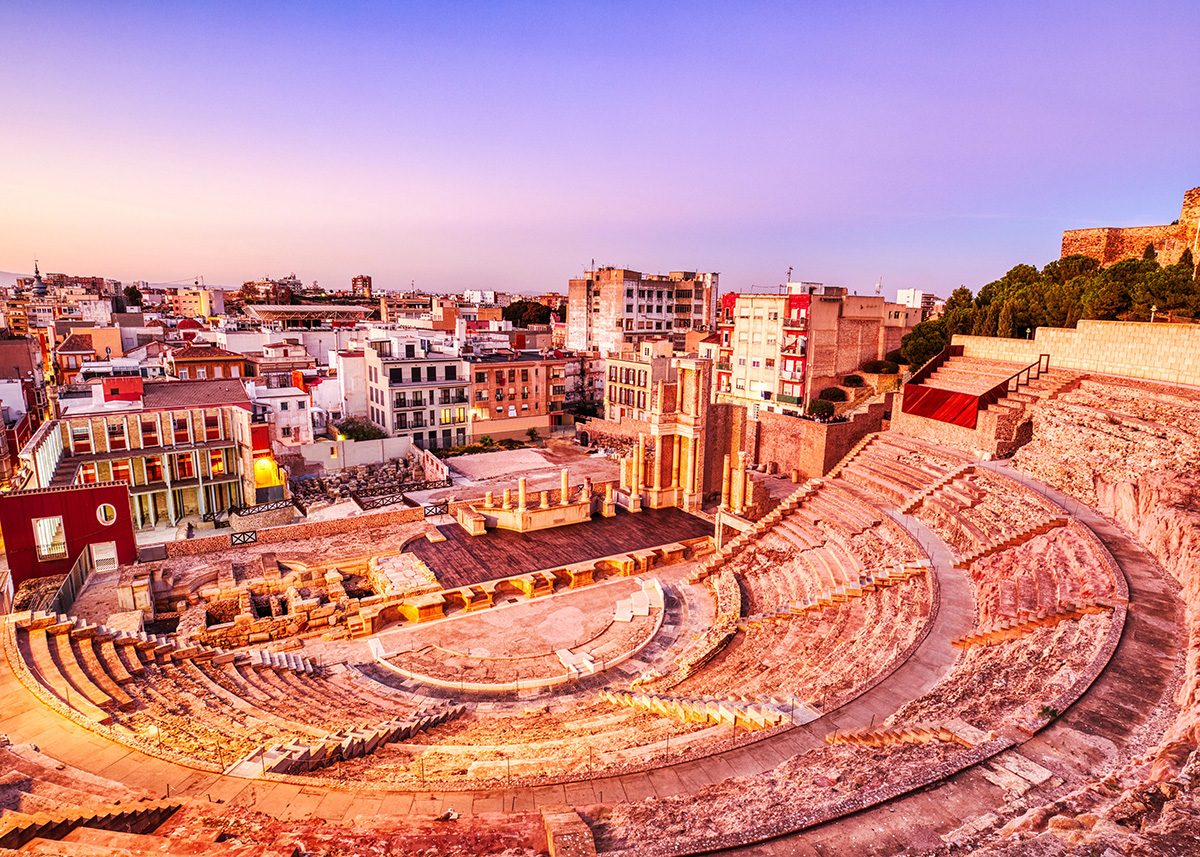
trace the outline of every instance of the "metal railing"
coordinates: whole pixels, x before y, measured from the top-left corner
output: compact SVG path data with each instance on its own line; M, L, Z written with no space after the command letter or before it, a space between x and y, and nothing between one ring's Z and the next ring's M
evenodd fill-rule
M83 587L93 567L90 554L90 547L85 547L62 582L59 588L50 602L48 609L56 613L67 613L73 605L76 598Z
M297 499L293 497L251 506L234 506L230 508L230 514L240 517L244 517L279 510L290 506L298 511L303 515L307 515L307 508ZM207 515L203 519L208 520Z
M231 546L237 546L253 544L257 542L257 531L246 531L244 532L234 532L230 534L230 542Z
M447 500L442 502L430 504L424 507L424 516L427 518L439 515L444 515L449 514L449 504Z

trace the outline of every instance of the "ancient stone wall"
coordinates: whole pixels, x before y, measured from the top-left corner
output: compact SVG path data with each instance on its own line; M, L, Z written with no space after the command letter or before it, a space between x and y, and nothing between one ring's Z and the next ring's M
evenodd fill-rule
M1187 248L1195 248L1197 240L1197 229L1200 224L1200 188L1194 188L1185 192L1179 220L1176 224L1122 228L1109 227L1069 230L1063 232L1061 256L1084 255L1097 259L1104 265L1110 265L1125 259L1141 258L1148 243L1154 246L1160 263L1169 265L1177 262Z
M1075 329L1039 328L1032 340L966 336L954 336L953 344L963 346L965 357L1032 363L1043 353L1049 353L1051 368L1118 375L1134 378L1200 385L1200 325L1084 320Z
M421 507L408 508L368 515L358 515L344 518L273 527L257 531L257 544L275 543L340 534L370 527L385 527L422 521L425 513ZM168 559L225 550L231 548L231 537L227 534L217 536L189 539L166 543L164 547Z
M867 411L844 423L823 423L765 412L760 413L758 428L758 463L773 467L780 473L788 474L794 468L799 469L802 479L822 476L847 454L853 446L869 433L881 430L884 412L889 408L889 403L876 403L869 406Z

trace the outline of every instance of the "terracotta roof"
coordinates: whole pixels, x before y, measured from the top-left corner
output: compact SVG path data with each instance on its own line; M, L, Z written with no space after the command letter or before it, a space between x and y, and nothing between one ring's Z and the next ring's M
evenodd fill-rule
M143 390L143 408L148 409L159 409L218 406L223 405L240 405L250 409L251 403L243 383L238 378L189 381L146 381Z
M235 359L240 360L244 359L242 354L228 351L215 345L188 343L173 349L172 356L175 361L185 361L224 360Z
M86 334L70 334L58 347L56 352L63 353L94 353L94 346L90 335Z

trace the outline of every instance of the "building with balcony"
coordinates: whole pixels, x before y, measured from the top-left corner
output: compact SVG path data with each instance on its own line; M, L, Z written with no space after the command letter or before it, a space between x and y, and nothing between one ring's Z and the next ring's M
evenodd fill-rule
M278 470L268 453L256 456L251 404L241 380L175 381L144 381L139 377L110 377L59 391L59 418L42 424L20 451L20 489L39 489L122 481L129 486L131 517L138 529L162 522L177 523L185 517L223 512L236 505L249 505L282 491Z
M434 350L429 339L415 332L391 332L386 338L368 340L363 356L366 374L367 416L393 436L410 437L418 448L436 449L465 444L468 430L469 381L462 359L455 353Z
M567 390L566 371L569 357L557 352L524 351L508 350L469 356L465 358L470 374L471 417L470 432L473 442L486 435L498 440L507 438L524 439L531 428L543 436L574 420L564 413Z
M706 329L713 323L719 274L676 271L663 275L652 275L626 269L606 267L586 272L583 277L569 280L566 347L574 351L595 350L608 354L645 339L678 338L677 346L682 347L684 333L694 329Z
M630 419L644 421L648 419L654 390L659 382L672 383L677 379L672 359L674 352L671 340L642 341L636 348L609 354L606 363L606 377L604 395L604 418L611 421Z
M783 413L799 414L824 386L839 385L844 376L858 371L867 360L881 359L888 351L899 347L901 337L920 320L920 311L873 296L848 295L846 289L811 283L788 283L785 294L728 294L721 297L713 399Z
M317 361L297 338L291 337L280 341L263 343L261 351L244 352L248 376L262 378L266 384L277 383L290 384L293 371L316 368Z

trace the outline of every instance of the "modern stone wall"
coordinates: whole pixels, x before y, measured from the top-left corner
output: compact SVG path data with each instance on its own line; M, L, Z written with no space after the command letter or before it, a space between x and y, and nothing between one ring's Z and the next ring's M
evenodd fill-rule
M965 357L999 360L1028 364L1037 360L1040 354L1049 353L1051 368L1065 369L1200 386L1200 325L1161 323L1084 320L1075 329L1039 328L1032 340L955 335L953 344L963 346Z

